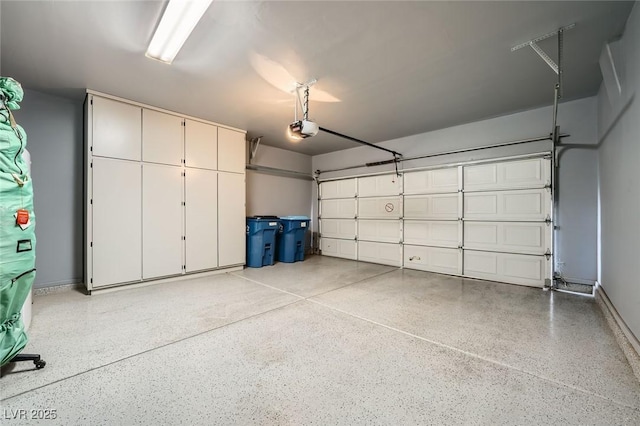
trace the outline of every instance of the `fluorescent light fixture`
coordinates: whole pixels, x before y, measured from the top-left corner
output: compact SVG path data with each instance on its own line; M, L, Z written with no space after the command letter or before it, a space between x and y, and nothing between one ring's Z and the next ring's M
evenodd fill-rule
M164 12L160 22L156 30L146 53L146 56L170 64L174 59L188 37L212 2L212 0L170 0Z

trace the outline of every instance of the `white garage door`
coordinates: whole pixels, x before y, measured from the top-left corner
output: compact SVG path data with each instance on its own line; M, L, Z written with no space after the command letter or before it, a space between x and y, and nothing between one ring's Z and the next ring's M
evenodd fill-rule
M407 268L451 274L462 275L462 223L461 219L462 209L462 200L460 171L458 167L412 172L404 173L405 197L404 204L405 208L404 223L404 250L403 265Z
M324 182L320 184L321 240L322 254L414 269L541 287L551 275L552 224L551 219L551 162L547 157L521 159L407 172L400 178L390 174Z
M392 174L382 175L358 178L357 186L358 190L357 198L358 202L358 233L357 237L358 243L358 260L394 266L402 267L402 221L403 211L402 178Z
M321 238L320 249L324 255L357 260L357 201L356 197L357 191L357 183L356 178L325 182L320 185L320 232Z
M551 274L551 220L552 202L550 189L551 179L550 160L542 157L522 160L463 166L463 245L464 249L463 272L465 276L539 287L543 287Z

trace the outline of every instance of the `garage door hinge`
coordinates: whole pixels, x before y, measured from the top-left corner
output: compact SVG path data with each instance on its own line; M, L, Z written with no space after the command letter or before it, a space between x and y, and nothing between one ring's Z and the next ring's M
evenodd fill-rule
M548 248L547 250L544 254L547 259L548 260L549 260L552 254Z
M91 198L90 200L90 204L92 205L93 204L93 200Z
M93 163L91 161L90 166L91 169L93 167Z
M184 270L186 270L186 265L183 265L182 268Z
M90 149L91 153L93 151L93 147L91 145Z
M90 281L91 285L93 283L93 279L91 277Z
M186 239L186 237L184 236L182 236L182 240L185 241Z
M182 206L186 206L186 202L182 202Z
M551 218L548 214L545 220L545 222L547 225L548 227L552 222Z
M93 242L90 242L90 247L93 247Z

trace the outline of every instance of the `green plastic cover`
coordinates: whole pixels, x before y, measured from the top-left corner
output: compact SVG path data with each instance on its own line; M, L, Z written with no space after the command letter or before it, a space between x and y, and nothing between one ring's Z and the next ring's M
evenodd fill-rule
M2 95L0 105L0 365L5 365L24 348L28 340L21 315L21 310L30 291L35 277L35 218L33 206L33 188L27 165L23 159L22 154L26 146L26 134L23 128L15 123L11 111L19 108L19 104L24 94L20 84L11 78L0 77L0 91ZM17 225L16 214L21 208L29 212L29 222L26 227Z

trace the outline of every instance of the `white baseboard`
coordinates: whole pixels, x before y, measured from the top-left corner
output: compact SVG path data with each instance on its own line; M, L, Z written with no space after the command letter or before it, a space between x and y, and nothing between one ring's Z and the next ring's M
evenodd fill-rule
M174 282L205 277L227 273L245 269L243 265L228 267L205 272L188 274L179 276L153 280L133 283L102 288L97 289L95 288L91 290L90 294L93 295L101 294L130 289L144 287L159 284L170 282Z
M601 285L597 285L595 293L595 298L616 338L618 343L628 360L630 365L634 372L637 378L640 382L640 342L624 321L617 311Z

